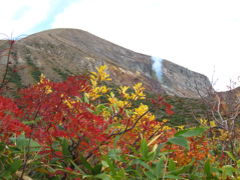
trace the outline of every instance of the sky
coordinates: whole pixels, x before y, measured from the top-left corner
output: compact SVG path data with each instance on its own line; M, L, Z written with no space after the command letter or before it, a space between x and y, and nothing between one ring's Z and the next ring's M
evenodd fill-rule
M209 77L210 81L215 83L215 89L220 91L225 89L230 85L230 81L237 82L236 86L240 85L240 10L240 0L43 0L39 1L35 0L9 0L1 2L0 11L0 38L12 37L18 39L40 31L55 28L75 28L84 30L119 45L137 52L169 60L173 62L189 69L203 74Z

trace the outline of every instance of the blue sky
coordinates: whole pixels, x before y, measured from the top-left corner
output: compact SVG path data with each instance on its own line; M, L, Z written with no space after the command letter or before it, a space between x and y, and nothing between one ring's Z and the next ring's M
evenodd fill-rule
M66 9L67 9L69 5L70 5L75 2L77 2L77 0L59 0L57 1L52 1L54 2L51 7L46 18L34 27L31 29L29 31L30 34L40 31L53 28L52 27L52 23L54 23L55 17L65 11L63 10Z
M9 36L17 37L21 35L23 37L44 30L54 28L73 28L82 29L119 45L138 52L170 60L191 70L206 74L211 81L214 72L214 80L218 79L215 89L224 90L231 80L238 81L240 60L240 1L238 0L43 0L39 1L35 0L9 0L1 3L0 10L0 17L1 25L0 32ZM7 36L1 35L1 39Z

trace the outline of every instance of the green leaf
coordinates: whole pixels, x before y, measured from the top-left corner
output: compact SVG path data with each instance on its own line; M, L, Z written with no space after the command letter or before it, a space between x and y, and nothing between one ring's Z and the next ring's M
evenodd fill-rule
M127 109L125 111L128 117L132 116L132 115L135 113Z
M151 170L151 168L148 164L143 161L139 159L135 159L132 164L140 165L149 170Z
M223 151L234 161L236 161L236 159L232 153L228 151Z
M83 99L84 102L88 104L89 104L89 100L86 94L84 94Z
M101 162L103 167L108 168L109 166L107 162L103 160Z
M6 148L6 144L2 142L0 144L0 151L2 151Z
M149 149L148 148L147 141L144 139L142 139L140 147L140 152L142 156L142 157L144 160L148 160L148 155Z
M95 178L98 178L102 180L113 180L113 178L109 175L104 173L102 174L96 175Z
M152 172L150 171L146 171L148 172L144 172L144 173L148 178L149 179L156 179L156 178Z
M80 159L81 162L84 167L91 171L93 170L93 169L89 163L87 162L86 158L85 158L81 155L79 155Z
M187 139L186 138L181 136L176 136L178 137L175 137L168 139L168 143L169 141L170 143L182 146L187 149L189 149L189 145Z
M119 110L119 108L117 104L115 103L113 105L114 111L116 114Z
M97 110L102 111L107 108L104 104L100 104L97 106Z
M28 125L36 124L36 121L23 121L23 124Z
M105 157L103 161L102 160L102 165L105 167L111 168L110 169L114 174L116 170L115 165L113 161L113 159L112 161L108 155L106 156Z
M97 115L101 113L102 112L108 108L103 104L99 104L96 108L95 112L94 113L94 114L98 114Z
M11 138L12 141L16 143L16 147L22 151L26 151L29 147L29 152L35 152L40 150L41 146L35 141L31 139L27 138L26 138L24 134L22 134L16 138Z
M202 134L206 129L206 128L199 127L197 128L189 129L180 131L175 134L174 136L176 137L180 136L187 137L197 136Z
M192 161L192 162L186 165L174 170L169 172L168 174L171 175L169 174L173 175L177 175L176 176L181 174L184 173L188 172L193 165L194 161Z
M157 162L156 167L154 171L155 176L159 179L160 178L162 177L164 168L164 159L162 158Z
M114 140L114 146L116 149L117 143L119 140L121 136L119 135L115 137Z
M222 167L223 174L225 178L228 176L232 177L234 172L236 171L236 169L230 165L226 165Z
M95 175L99 174L100 172L101 174L102 164L98 163L100 164L95 165L92 170L92 173Z
M168 167L169 171L172 171L176 169L176 163L173 161L175 160L169 159Z
M108 154L109 157L114 160L121 160L121 155L120 154L121 150L119 149L111 149Z
M65 158L67 158L71 157L71 152L70 154L68 142L65 138L62 140L61 146L62 144L62 152Z
M204 172L206 175L206 179L209 180L211 179L211 169L210 160L209 159L205 162L204 167Z
M181 177L169 174L169 175L164 176L164 178L173 179L183 179L185 178L181 178Z
M150 160L158 160L160 156L161 157L166 157L166 155L170 154L170 153L175 151L173 150L165 150L161 151L162 147L163 148L165 144L169 144L169 142L167 142L159 144L156 150L155 151L154 149L150 152L154 154L152 155L149 153L151 156L150 155Z
M21 167L22 161L20 160L14 160L13 162L9 164L7 168L0 176L1 177L7 177L13 174Z
M185 130L178 131L177 134L176 132L174 136L177 137L175 136L180 136L188 131L188 129L183 129Z
M21 160L15 160L10 164L10 168L8 170L11 174L15 173L21 166L22 162Z
M237 160L237 167L240 168L240 160Z
M35 120L29 121L23 121L23 124L28 125L36 124L38 122L42 120L42 117L36 117Z
M72 161L74 160L70 160L70 161L76 170L80 171L82 174L85 174L83 170L77 165Z
M158 157L162 152L160 150L164 147L165 143L160 143L162 144L159 144L157 148L154 152L152 159L153 160L157 159Z

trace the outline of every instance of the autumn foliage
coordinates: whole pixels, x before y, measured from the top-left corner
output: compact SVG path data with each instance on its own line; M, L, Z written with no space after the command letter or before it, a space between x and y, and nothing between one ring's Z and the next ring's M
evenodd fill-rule
M19 162L11 159L9 165L19 163L15 171L10 172L8 166L1 166L7 170L1 173L2 178L8 172L6 177L23 179L28 176L37 178L50 179L56 175L56 179L103 179L107 177L114 179L126 179L139 176L149 177L184 178L189 178L188 173L194 169L203 173L202 177L213 178L217 173L208 172L208 164L216 159L211 152L211 147L207 137L201 134L208 129L203 127L186 129L171 127L166 119L159 121L151 111L148 106L140 101L146 98L144 88L140 82L131 87L121 86L114 91L106 85L111 79L107 71L107 66L100 66L88 77L80 76L70 77L63 82L52 82L42 75L39 83L19 91L19 98L13 99L0 96L0 139L3 144L0 149L2 153L11 157L8 150L3 149L7 147L18 148L20 153L12 159L20 158ZM174 113L171 106L161 97L150 100L157 108L164 108L166 113L170 115ZM152 175L147 172L157 167L161 168ZM207 172L199 170L205 167ZM24 142L23 152L21 151ZM132 104L138 102L136 106ZM163 163L158 165L155 163Z

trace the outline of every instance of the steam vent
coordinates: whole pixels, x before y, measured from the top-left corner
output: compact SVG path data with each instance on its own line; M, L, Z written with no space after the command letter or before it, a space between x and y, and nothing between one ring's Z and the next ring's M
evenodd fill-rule
M198 98L197 88L202 95L206 95L206 89L211 87L210 83L207 77L201 74L189 70L183 67L166 60L138 53L119 46L84 31L75 29L54 29L34 34L17 41L13 53L17 56L13 56L12 62L19 68L18 75L20 78L18 83L26 86L36 82L37 78L36 76L42 73L48 78L55 81L60 81L71 75L76 75L88 73L90 71L94 71L96 67L104 64L108 65L109 70L108 70L113 80L113 83L117 85L126 85L131 86L138 82L142 82L147 91L155 93L164 93L184 97ZM0 76L2 76L1 72L4 72L0 66ZM12 86L18 86L13 83Z

